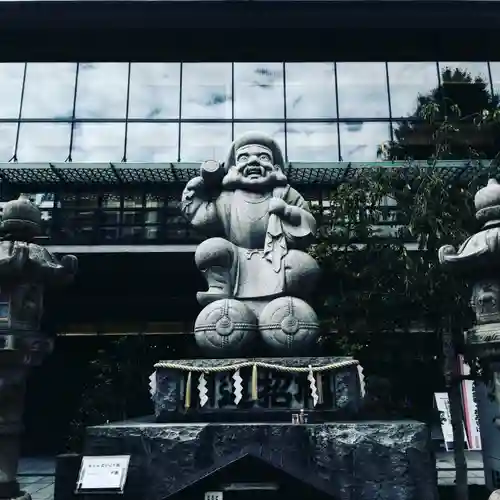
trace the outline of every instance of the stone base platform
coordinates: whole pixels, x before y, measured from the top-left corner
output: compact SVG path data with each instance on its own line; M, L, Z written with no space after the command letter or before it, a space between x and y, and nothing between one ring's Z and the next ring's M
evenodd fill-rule
M117 423L87 428L85 455L104 455L131 454L131 459L128 477L123 498L129 500L162 500L168 498L178 500L204 498L205 491L222 491L224 500L245 500L258 494L260 499L275 500L286 498L314 498L318 500L437 500L437 484L435 462L430 451L430 435L425 424L413 421L345 422L297 425L280 423L165 424L138 422Z
M302 410L308 412L308 423L352 419L359 409L361 401L360 383L357 361L347 357L284 357L286 358L207 359L168 360L160 362L155 366L154 385L152 394L157 422L273 421L292 422L292 415ZM200 383L204 386L204 402ZM316 402L313 393L317 396Z

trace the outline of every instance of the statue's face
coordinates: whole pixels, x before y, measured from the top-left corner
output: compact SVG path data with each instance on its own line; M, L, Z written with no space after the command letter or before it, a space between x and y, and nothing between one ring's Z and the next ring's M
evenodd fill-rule
M259 145L249 145L238 149L236 153L236 167L241 175L250 181L257 181L268 176L274 170L273 157L272 152L266 147Z
M276 186L286 184L286 179L280 168L274 164L272 151L263 145L255 144L240 147L236 152L236 164L230 168L223 182L224 186L228 188L239 188L253 190L271 189Z

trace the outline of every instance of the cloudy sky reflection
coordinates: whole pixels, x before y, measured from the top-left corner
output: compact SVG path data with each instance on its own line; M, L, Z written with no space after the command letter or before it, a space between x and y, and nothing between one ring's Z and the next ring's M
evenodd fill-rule
M399 119L411 116L415 110L418 95L428 93L439 84L438 73L449 67L469 71L473 77L482 77L496 92L500 91L500 62L391 62L293 63L268 62L264 63L58 63L0 63L0 161L9 161L15 154L18 162L75 161L132 161L142 162L195 161L224 158L228 145L234 136L245 131L259 129L272 135L282 146L290 161L376 161L377 146L390 138L391 130Z

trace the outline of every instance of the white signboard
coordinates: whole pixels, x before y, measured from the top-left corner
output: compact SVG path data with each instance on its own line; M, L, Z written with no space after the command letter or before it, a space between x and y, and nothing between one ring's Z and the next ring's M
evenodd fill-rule
M102 490L123 491L127 475L130 459L130 455L122 455L118 456L84 456L82 460L77 486L77 491L82 493L91 490Z
M478 407L476 399L476 393L474 383L472 380L463 380L461 388L462 392L462 397L464 409L464 418L469 450L482 450L478 413ZM459 361L460 371L462 375L466 376L470 375L470 368L468 364L464 362L463 356L459 355Z
M449 400L447 393L435 393L436 406L441 416L441 427L446 451L450 451L450 445L453 445L453 430L451 422L451 416ZM464 424L463 433L465 437L464 445L468 448L468 441L466 437L465 425Z
M435 398L437 410L439 411L441 418L441 427L446 450L449 451L449 444L453 444L453 429L451 423L451 414L450 412L448 394L446 393L435 393Z
M223 500L223 492L221 491L208 491L210 492L205 492L204 500Z

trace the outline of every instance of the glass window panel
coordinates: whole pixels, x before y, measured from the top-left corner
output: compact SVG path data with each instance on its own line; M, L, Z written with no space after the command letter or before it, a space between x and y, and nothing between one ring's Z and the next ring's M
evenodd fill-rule
M386 71L385 63L375 62L364 62L358 63L353 62L351 63L337 63L337 73L339 108L339 118L380 118L389 117L389 110Z
M350 123L339 123L340 129L341 161L351 161L355 162L374 161L378 161L377 153L380 146L390 140L390 128L388 123L379 123L354 122Z
M25 86L22 107L21 116L25 118L46 118L44 119L56 118L71 119L73 114L76 70L77 63L27 63Z
M127 160L135 162L168 162L177 161L178 153L178 141L179 127L178 123L129 123L127 131Z
M128 75L128 63L80 63L77 86L76 105L75 114L76 118L125 118L126 114L126 106Z
M493 90L496 94L500 95L500 62L490 62L490 67L492 82Z
M284 110L283 63L234 63L234 117L238 119L284 119Z
M402 121L393 124L394 145L390 150L390 157L400 161L408 158L425 161L435 154L435 142L433 139L433 134L436 128L431 126L427 123Z
M338 144L337 123L313 123L288 123L287 128L287 142L288 158L291 162L295 161L304 162L327 161L329 162L338 161Z
M19 133L19 139L17 153L17 159L21 162L62 162L66 160L69 154L71 127L71 123L21 123Z
M94 161L98 162L121 161L123 157L124 151L125 123L76 123L74 130L72 157L73 161Z
M286 63L286 108L287 118L303 119L306 118L336 118L337 114L336 105L334 63Z
M232 69L230 63L183 63L182 84L182 105L181 112L183 118L196 118L229 119L232 117Z
M209 160L225 161L225 158L228 153L231 142L232 128L230 123L210 123L206 124L194 123L183 123L181 126L181 150L180 154L182 162L195 162Z
M474 151L487 158L494 158L498 151L498 145L497 134L485 127L478 130L475 124L468 122L457 123L456 130L449 138L449 150L442 153L443 159L452 160L463 160L474 156ZM427 160L436 153L436 142L433 137L436 127L425 123L401 122L394 125L394 146L392 150L392 156L398 159L404 159L408 157L418 160Z
M143 208L144 204L143 203L144 199L143 195L139 194L135 195L128 195L124 196L124 199L123 204L125 208Z
M17 123L4 123L0 125L0 162L7 162L14 156L16 138L18 125Z
M22 89L25 65L24 63L0 63L0 118L18 118L20 109Z
M170 118L178 118L179 114L180 96L180 63L131 63L129 99L129 118L143 118L150 119L161 118L165 119Z
M285 127L283 122L279 123L234 123L234 132L235 138L247 132L252 131L258 131L269 135L277 142L280 147L282 151L283 156L285 157Z
M388 66L392 117L406 117L414 115L417 109L418 98L421 94L425 96L438 87L439 83L438 81L437 64L434 62L389 62Z
M450 70L453 75L458 69L460 73L467 75L472 78L473 82L476 78L480 78L485 84L489 85L489 75L488 66L487 62L440 62L439 65L441 76L446 70Z
M475 62L470 63L466 62L439 62L442 85L447 104L454 104L460 109L462 117L470 117L480 114L486 108L491 108L491 90L488 67L487 63Z

